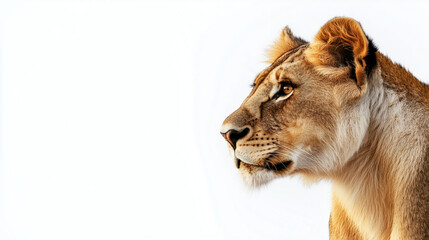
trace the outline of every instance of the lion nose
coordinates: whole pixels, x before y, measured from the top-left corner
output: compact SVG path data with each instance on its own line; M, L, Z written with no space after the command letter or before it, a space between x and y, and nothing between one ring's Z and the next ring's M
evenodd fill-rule
M231 129L224 133L221 132L221 134L226 140L233 148L234 149L236 148L236 144L238 140L244 138L249 132L250 131L249 128L244 128L246 129L239 130Z

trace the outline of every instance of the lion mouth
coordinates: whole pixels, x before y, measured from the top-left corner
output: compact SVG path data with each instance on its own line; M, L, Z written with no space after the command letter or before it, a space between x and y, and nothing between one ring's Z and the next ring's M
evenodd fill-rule
M278 171L282 171L288 168L288 166L293 162L290 160L282 162L276 164L268 163L267 166L265 166L263 167L269 170Z
M241 160L235 157L234 159L236 168L239 169L240 168Z
M240 169L241 164L246 164L253 167L257 167L273 171L282 171L288 168L289 166L292 162L291 160L286 161L275 164L273 164L269 162L267 162L265 166L251 164L244 162L237 158L235 158L235 164L237 169Z

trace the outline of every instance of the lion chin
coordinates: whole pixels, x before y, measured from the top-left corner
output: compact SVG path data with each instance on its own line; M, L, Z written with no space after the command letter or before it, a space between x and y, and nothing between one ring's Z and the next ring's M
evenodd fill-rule
M275 165L263 166L259 166L247 163L235 158L236 166L239 171L243 181L246 186L252 189L255 189L265 185L275 179L290 174L293 166L293 161L286 161Z

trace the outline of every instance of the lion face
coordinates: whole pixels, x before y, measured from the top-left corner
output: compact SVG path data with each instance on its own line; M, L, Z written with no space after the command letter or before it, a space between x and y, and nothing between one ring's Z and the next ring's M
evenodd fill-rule
M353 51L351 54L343 49L339 51L337 47L321 46L322 42L316 37L317 41L309 44L298 38L294 37L287 27L271 52L273 63L258 75L254 82L254 87L249 95L238 109L226 118L221 128L221 133L227 141L236 165L247 184L251 186L258 186L278 177L299 173L311 177L319 178L326 175L332 174L345 163L345 159L349 158L357 149L364 136L364 131L368 126L365 95L366 89L366 76L357 70L365 71L365 67L360 69L357 63L365 65L364 56L356 60L356 64L350 64L350 56L354 58Z

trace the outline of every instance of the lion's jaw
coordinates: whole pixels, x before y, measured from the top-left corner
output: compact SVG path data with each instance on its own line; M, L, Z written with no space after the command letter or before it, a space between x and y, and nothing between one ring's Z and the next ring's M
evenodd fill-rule
M370 96L365 96L355 105L337 113L333 123L331 123L333 129L320 128L304 120L298 120L294 128L282 125L277 132L266 133L260 129L257 134L253 133L247 138L238 141L235 149L228 144L231 156L242 177L245 184L251 187L258 187L268 183L277 178L290 175L300 175L307 182L313 182L336 174L358 150L367 133L369 123L370 113L368 106ZM298 135L291 136L295 131ZM277 169L279 165L283 166L279 169ZM290 141L291 137L294 141Z

